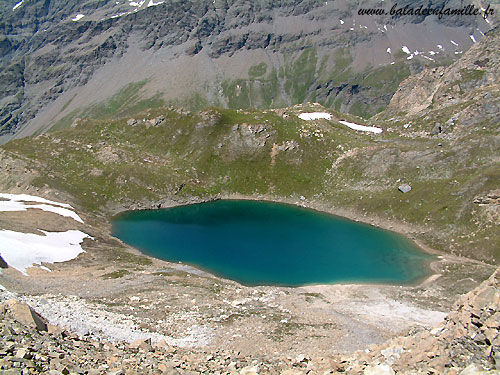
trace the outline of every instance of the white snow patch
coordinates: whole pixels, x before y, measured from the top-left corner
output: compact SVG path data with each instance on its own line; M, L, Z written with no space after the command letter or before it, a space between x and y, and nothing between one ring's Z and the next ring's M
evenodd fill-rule
M340 23L340 24L344 24L344 22L341 18Z
M458 45L455 41L451 40L450 41L453 45L458 46Z
M430 52L429 50L429 54L432 56L436 54L437 53L431 50Z
M456 55L461 54L464 52L462 51L457 51L453 53Z
M436 61L432 58L424 55L421 56L426 59L432 61Z
M437 46L440 50L444 50L443 46L439 44L437 44Z
M120 13L116 15L111 16L110 18L113 19L118 18L122 16L130 14L132 12L124 12Z
M414 56L412 53L411 55L407 57L407 60L411 60Z
M477 31L479 31L479 33L483 36L485 36L485 34L478 28L477 27Z
M476 43L477 42L474 36L475 35L469 35L471 39L473 42L474 43Z
M309 121L310 120L325 119L330 120L331 118L331 114L324 112L315 112L311 113L302 113L298 115L299 118L303 120Z
M403 52L407 54L411 54L411 53L408 47L407 46L403 46L402 49Z
M387 30L387 25L383 25L385 26L383 27L386 32Z
M21 1L14 5L14 7L12 9L13 11L17 9L18 8L23 4L24 0L21 0Z
M366 126L353 123L341 120L341 121L338 122L354 130L376 133L377 134L382 133L383 130L381 128L375 127Z
M140 5L138 3L134 2L129 2L129 5L134 7L138 7Z
M0 197L8 200L0 200L0 212L15 211L25 211L29 208L37 208L46 211L55 213L66 217L70 217L83 224L83 220L74 212L72 207L68 204L60 203L52 201L39 197L22 194L17 195L13 194L0 193ZM42 204L26 204L26 202L39 202Z
M391 54L391 49L389 46L386 51L387 53Z
M71 230L64 232L51 232L41 231L45 234L44 236L30 233L24 233L7 230L0 230L0 254L7 264L26 275L26 269L36 264L40 265L43 262L50 263L67 261L76 258L80 253L84 252L80 245L84 238L92 238L87 234L77 230Z
M485 20L489 25L490 23L490 22L486 17Z
M45 203L58 206L65 207L70 209L74 208L69 204L52 201L41 197L24 194L18 194L0 193L0 198L9 199L7 200L15 201L32 202Z
M164 1L160 1L156 3L152 0L150 0L147 6L149 7L154 6L160 5L164 3Z
M73 19L72 17L72 21L78 21L84 17L86 16L82 14L77 14Z

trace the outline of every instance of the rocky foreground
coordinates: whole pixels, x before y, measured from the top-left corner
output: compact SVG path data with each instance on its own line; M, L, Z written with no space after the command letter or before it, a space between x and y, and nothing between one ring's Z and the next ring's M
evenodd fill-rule
M0 305L0 374L34 374L38 373L61 374L236 374L244 375L265 374L297 375L302 374L354 374L373 375L406 374L499 374L500 362L500 297L499 288L500 268L477 288L461 297L442 325L431 330L422 328L414 329L406 335L352 354L326 358L312 358L301 356L294 358L280 358L276 355L245 357L234 351L203 352L177 348L162 342L151 345L151 339L143 339L130 343L113 343L91 339L87 336L79 336L64 329L47 323L45 319L27 305L15 299L11 299Z

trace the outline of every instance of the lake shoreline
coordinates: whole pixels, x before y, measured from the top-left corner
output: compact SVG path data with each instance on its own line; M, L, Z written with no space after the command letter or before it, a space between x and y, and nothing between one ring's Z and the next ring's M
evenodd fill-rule
M165 210L138 210L128 211L112 217L112 234L129 245L138 248L143 254L167 261L185 263L221 278L231 279L245 286L279 286L290 287L339 284L417 285L434 273L429 264L437 259L403 235L361 222L298 205L266 200L236 199L221 199L202 203L176 206ZM240 238L246 238L239 252L228 251L240 242ZM278 265L282 271L277 273L272 269ZM339 248L332 239L343 244ZM303 249L309 249L305 259ZM279 237L275 236L275 231L283 234ZM232 230L224 229L229 224ZM226 254L231 254L230 259L226 259ZM262 260L256 263L255 256ZM316 259L325 259L318 264ZM209 220L211 226L205 227ZM213 249L208 253L205 248Z
M490 268L448 255L435 264L437 273L444 276L431 279L424 285L331 284L295 287L280 287L266 286L248 287L227 279L212 276L182 264L168 262L144 255L138 250L111 236L111 214L128 210L164 208L201 202L203 200L178 198L157 202L132 202L128 205L109 205L98 216L75 207L84 220L85 224L44 211L2 213L5 222L13 223L24 232L78 228L93 236L95 240L86 240L83 246L85 253L68 262L45 264L51 271L37 267L28 269L28 278L12 268L2 270L0 281L8 290L25 296L55 324L96 332L110 325L101 319L91 322L98 310L98 317L107 317L109 312L117 314L117 332L132 331L146 336L153 332L165 335L174 340L185 339L199 346L197 350L237 350L249 356L278 351L285 357L302 354L314 356L364 349L369 345L382 342L417 324L429 328L439 323L459 295L470 290L491 274ZM326 206L298 200L255 196L250 199L293 204L329 213ZM240 199L249 197L233 195L219 198ZM81 308L81 313L73 315L75 307ZM206 336L192 336L191 332L199 332ZM107 339L119 339L113 332ZM241 332L241 327L249 327L248 331ZM133 326L121 326L126 321ZM75 203L68 197L65 201Z
M441 276L440 270L443 263L450 261L454 262L462 260L465 262L472 262L483 265L486 263L469 258L462 258L431 247L424 243L420 240L415 238L416 233L422 232L421 228L406 223L396 222L378 217L359 213L353 210L339 207L324 202L313 200L281 197L272 195L257 195L233 194L220 194L216 196L203 198L195 197L187 198L175 197L178 199L166 198L160 200L143 202L131 202L129 204L112 207L111 210L109 229L108 233L112 237L111 228L111 219L115 216L126 211L145 210L153 210L177 207L209 202L217 200L242 200L261 201L288 204L308 209L364 224L395 233L404 237L415 245L420 251L437 257L437 259L430 261L427 266L429 274L422 278L420 278L416 281L405 285L415 287L427 285ZM313 284L317 285L378 285L383 286L390 285L394 286L394 284L386 283L339 283L337 284ZM143 254L140 250L136 250L141 254Z

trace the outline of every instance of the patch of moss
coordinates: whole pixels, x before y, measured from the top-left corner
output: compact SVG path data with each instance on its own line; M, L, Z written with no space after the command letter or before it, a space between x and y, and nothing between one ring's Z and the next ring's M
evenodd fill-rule
M249 68L248 72L248 76L251 78L255 78L260 77L265 75L267 70L267 64L263 62Z
M116 279L121 278L131 273L130 272L130 271L123 269L122 270L118 270L113 272L102 275L101 278L106 279Z

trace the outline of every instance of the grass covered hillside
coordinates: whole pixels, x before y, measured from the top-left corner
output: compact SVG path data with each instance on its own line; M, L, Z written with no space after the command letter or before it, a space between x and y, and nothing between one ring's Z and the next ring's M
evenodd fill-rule
M72 128L10 142L2 147L2 168L9 169L11 178L4 178L1 183L8 189L30 186L41 188L49 187L70 194L77 205L91 213L110 215L118 209L137 206L148 207L165 199L184 202L239 195L306 203L310 206L392 226L399 230L412 232L411 236L436 249L493 263L500 260L500 236L498 194L500 175L500 161L493 156L500 147L498 123L485 130L480 128L460 138L450 139L440 138L424 132L420 136L389 131L387 123L380 122L386 129L381 135L351 130L337 121L342 120L364 123L359 119L331 111L331 120L304 121L297 117L299 113L325 110L317 104L272 111L209 109L193 114L171 107L152 109L118 120L81 120ZM398 190L398 185L409 183L413 189L405 195Z

